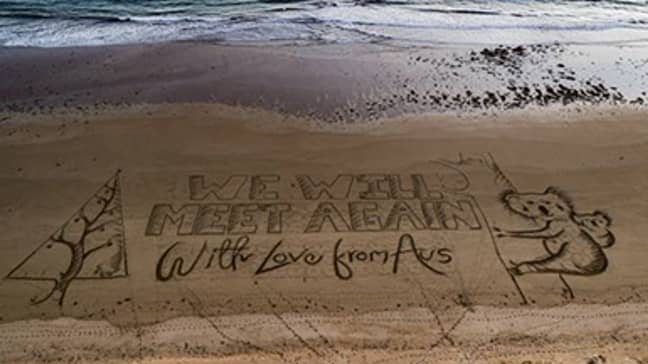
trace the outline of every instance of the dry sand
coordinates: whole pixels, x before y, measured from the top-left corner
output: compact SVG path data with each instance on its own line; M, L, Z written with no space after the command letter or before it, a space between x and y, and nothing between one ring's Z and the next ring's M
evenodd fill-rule
M2 160L3 264L7 275L33 250L38 252L13 274L18 277L45 278L68 267L69 253L48 247L62 225L65 239L79 239L79 221L65 222L118 169L120 205L124 241L126 261L114 264L115 249L98 250L96 260L87 259L82 275L95 279L72 279L61 306L54 298L32 305L29 298L41 298L52 290L53 281L6 279L2 282L3 356L9 361L78 358L199 357L214 356L225 362L494 362L582 362L598 353L611 358L642 357L647 325L645 246L647 129L640 113L617 111L582 119L546 112L542 123L528 121L533 114L519 113L487 122L434 116L384 121L383 126L329 133L296 119L266 112L206 104L179 104L104 111L89 124L70 122L72 115L18 116L3 124ZM610 216L617 243L604 251L610 262L605 272L591 276L565 276L575 296L569 298L556 274L527 274L515 278L529 303L525 305L494 251L494 241L507 263L543 256L542 239L495 238L493 225L516 230L535 227L529 220L507 213L497 195L512 185L522 192L541 192L555 185L571 196L575 211L581 214L602 210ZM329 199L305 200L296 176L333 180L335 176L380 174L401 175L404 189L411 189L411 174L424 176L432 199L382 195L378 209L383 228L362 232L323 220L321 232L304 233L319 204ZM177 210L186 205L259 204L289 205L277 232L268 233L268 213L249 212L257 231L223 236L212 215L213 230L196 230L196 223L176 226L170 221L156 233L153 218L156 204L169 204ZM248 235L248 261L234 259L239 267L220 267L219 255L203 255L190 273L188 267L206 241L210 249L219 248L227 236L235 240ZM460 213L466 222L428 221L420 208L421 200L452 203L471 201L482 213ZM411 253L403 252L397 273L393 273L393 255L403 234L410 234L423 249L446 249L452 260L436 255L427 263L445 275L429 270ZM354 274L348 281L342 264L340 276L335 275L334 244L344 238L341 252L389 249L389 261L349 263L349 255L340 258ZM189 176L205 176L208 182L225 182L230 175L247 177L237 196L229 199L238 187L224 187L223 195L191 196ZM277 251L298 256L306 248L323 259L312 266L299 256L295 264L256 275L277 241L284 241ZM350 226L349 202L372 201L359 197L369 184L362 184L333 204ZM405 200L425 226L416 226L409 214L390 227L385 225L395 203ZM185 258L184 275L168 278L173 258ZM264 176L268 189L250 195L252 176ZM116 272L102 276L95 268L112 262ZM27 321L65 316L76 319ZM91 218L97 210L90 206L83 209ZM232 255L224 255L223 265L232 264ZM177 246L163 260L164 252L177 242ZM158 266L163 277L155 277Z
M34 100L18 92L4 94L19 104L5 103L0 126L1 221L0 352L1 362L286 363L642 363L647 361L648 323L646 246L648 206L648 131L644 110L635 106L587 106L587 112L560 106L498 112L497 117L464 112L460 117L431 113L372 119L372 123L326 123L317 118L256 108L213 102L171 103L142 99L129 105L93 105L113 84L103 82L84 99L75 99L66 108L56 96L41 95L48 108L34 107ZM319 85L306 82L303 90L317 90Z

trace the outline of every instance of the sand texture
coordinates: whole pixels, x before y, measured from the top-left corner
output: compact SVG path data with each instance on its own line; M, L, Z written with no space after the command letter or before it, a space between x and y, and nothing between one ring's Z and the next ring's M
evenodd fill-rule
M646 52L642 46L544 44L523 46L403 48L373 45L239 47L187 42L163 44L51 49L0 48L0 363L496 363L648 364L648 240L648 125L646 121Z
M618 109L568 115L557 112L514 112L493 120L432 116L404 117L384 121L379 125L328 131L312 121L247 108L195 103L106 108L84 122L75 112L63 111L37 115L13 113L2 124L0 205L3 209L0 302L2 357L8 362L64 362L381 363L541 363L585 363L589 360L636 364L646 357L648 314L646 276L648 131L641 111Z

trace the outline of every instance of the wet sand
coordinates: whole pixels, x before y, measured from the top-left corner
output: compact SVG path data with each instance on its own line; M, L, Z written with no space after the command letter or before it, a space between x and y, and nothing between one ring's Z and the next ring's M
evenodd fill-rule
M191 102L211 102L257 107L294 115L312 117L331 123L358 123L406 114L449 112L457 114L488 114L528 107L543 107L569 106L576 109L601 104L642 108L648 89L646 51L643 44L562 45L557 44L501 45L490 46L398 47L375 44L361 45L316 45L297 47L282 45L262 47L232 46L188 42L176 43L70 48L0 48L0 71L6 80L0 85L1 111L28 112L46 112L58 107L91 111L109 105L129 106L144 103Z
M0 204L3 210L0 298L0 357L10 362L365 363L527 363L640 363L648 357L645 248L648 178L648 131L642 106L628 102L639 81L622 90L624 103L601 95L597 105L563 100L583 93L564 92L558 102L526 108L467 104L445 114L399 107L394 117L346 118L334 123L322 115L358 101L381 83L361 77L346 91L336 92L341 72L321 65L349 57L320 51L297 56L305 66L292 74L322 77L322 83L305 82L299 92L265 76L250 78L294 96L276 96L281 100L312 102L323 89L345 98L311 114L288 108L279 113L272 105L254 104L242 90L240 106L232 106L220 96L205 103L163 97L206 95L189 89L213 81L177 71L183 85L161 77L168 90L123 94L117 74L89 89L88 80L64 81L65 93L78 97L58 106L67 96L38 94L56 82L22 72L10 73L30 80L43 108L16 86L4 106L0 128ZM285 49L262 55L291 60L259 68L261 73L296 65ZM125 89L138 87L130 75L122 75ZM243 76L230 69L229 85ZM232 50L230 57L241 57L251 50ZM409 63L430 63L408 54ZM120 92L128 104L114 104ZM375 68L359 67L358 72L375 72ZM14 50L25 54L46 50ZM258 92L273 96L273 88Z

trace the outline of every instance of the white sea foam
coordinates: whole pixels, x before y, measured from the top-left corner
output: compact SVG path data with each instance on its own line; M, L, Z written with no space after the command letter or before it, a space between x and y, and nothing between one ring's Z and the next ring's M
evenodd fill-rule
M193 1L162 0L143 3L134 1L90 0L82 4L31 0L0 3L0 46L64 46L151 42L196 39L233 42L299 41L320 42L392 42L404 44L466 43L477 44L535 42L624 42L648 39L648 5L646 1L522 1L502 0L485 2L476 0L466 1L408 0L401 2L385 2L360 5L359 0L278 2L264 2L253 0L230 2L215 0Z

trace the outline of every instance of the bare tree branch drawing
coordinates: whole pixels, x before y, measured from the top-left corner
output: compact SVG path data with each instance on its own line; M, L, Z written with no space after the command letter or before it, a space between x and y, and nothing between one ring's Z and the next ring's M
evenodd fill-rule
M55 282L48 292L40 297L36 296L31 299L32 304L40 304L53 298L59 305L63 304L66 293L72 281L76 279L97 279L127 276L125 256L125 241L123 233L123 220L121 208L121 194L119 182L119 170L110 178L79 208L77 212L32 253L13 269L6 278L13 279L36 280L47 280ZM64 246L69 254L69 260L66 267L55 276L39 275L37 267L42 266L43 262L36 262L34 267L28 266L30 261L38 260L36 256L45 254L46 250L56 245ZM107 257L102 257L92 270L88 271L87 264L89 258L105 251Z

